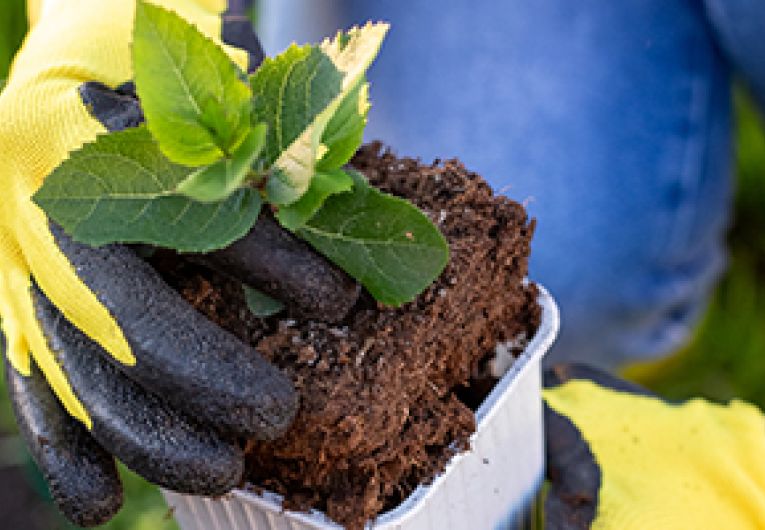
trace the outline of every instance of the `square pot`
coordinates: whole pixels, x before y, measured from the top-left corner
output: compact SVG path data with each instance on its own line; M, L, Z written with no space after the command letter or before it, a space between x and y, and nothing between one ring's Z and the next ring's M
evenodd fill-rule
M429 485L419 487L398 507L379 516L366 527L371 530L491 530L528 528L533 503L544 476L544 440L541 389L541 360L554 341L559 327L558 309L548 292L540 287L541 324L535 335L476 412L477 429L471 438L471 449L453 457L444 471ZM247 491L237 490L219 500L182 495L167 490L163 493L182 530L343 530L320 512L300 513L283 510L280 496L271 493L257 494Z

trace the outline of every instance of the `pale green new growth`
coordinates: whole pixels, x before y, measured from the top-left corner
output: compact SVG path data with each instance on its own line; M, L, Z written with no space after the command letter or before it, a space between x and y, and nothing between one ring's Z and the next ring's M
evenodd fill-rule
M354 28L346 34L340 33L334 40L327 40L319 46L292 46L284 53L273 59L268 59L250 79L256 104L255 118L270 125L266 160L274 166L267 188L269 202L284 205L297 201L308 189L319 162L329 152L322 140L330 122L348 96L357 91L361 95L364 74L378 53L389 26L383 23L369 24L361 28Z
M343 101L324 132L321 142L328 150L317 164L317 171L329 171L339 168L348 163L362 143L367 121L367 117L370 107L368 94L370 85L363 79L355 89L350 92Z
M188 175L188 168L174 164L161 154L154 139L145 127L98 137L96 141L70 154L70 158L47 177L45 184L33 198L73 239L95 246L116 242L129 243L146 243L191 252L203 252L224 246L244 236L257 219L261 204L260 196L252 190L240 189L221 203L203 204L176 194L175 189Z
M160 7L138 0L136 7L133 46L134 73L138 92L149 129L158 141L164 154L174 162L191 166L212 164L237 148L250 129L251 91L242 80L243 75L223 50L190 24L175 14Z

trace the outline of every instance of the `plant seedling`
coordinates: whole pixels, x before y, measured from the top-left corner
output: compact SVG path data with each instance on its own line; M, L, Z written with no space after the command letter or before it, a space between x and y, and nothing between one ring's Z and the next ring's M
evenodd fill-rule
M256 72L247 77L216 42L174 13L140 0L136 8L132 53L136 85L147 123L134 129L102 135L74 152L49 175L33 200L75 240L94 246L112 243L144 243L186 252L208 252L225 247L249 233L266 202L281 225L303 239L365 286L379 302L398 306L413 299L442 272L449 258L447 242L427 216L410 203L372 188L363 176L344 167L361 144L369 107L368 90L365 74L378 53L389 25L371 22L316 45L292 46L276 57L267 59ZM280 309L250 292L247 299L266 314Z

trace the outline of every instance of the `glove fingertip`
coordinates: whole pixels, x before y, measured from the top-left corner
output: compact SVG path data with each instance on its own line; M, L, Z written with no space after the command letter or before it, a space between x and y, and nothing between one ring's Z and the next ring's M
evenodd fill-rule
M602 478L601 470L587 442L571 420L552 409L548 404L544 405L544 416L546 436L546 452L547 476L551 486L545 502L545 528L550 530L565 529L588 529L595 518Z
M89 473L87 479L76 478L69 476L46 476L52 497L58 508L66 518L78 526L85 528L90 528L102 525L111 520L120 510L123 504L124 498L123 490L117 474L116 467L106 473Z
M114 460L90 435L84 427L68 415L48 386L38 367L34 366L29 377L24 376L6 366L6 381L19 428L32 456L49 486L52 497L62 513L73 522L82 527L92 527L108 522L120 509L123 502L123 491Z

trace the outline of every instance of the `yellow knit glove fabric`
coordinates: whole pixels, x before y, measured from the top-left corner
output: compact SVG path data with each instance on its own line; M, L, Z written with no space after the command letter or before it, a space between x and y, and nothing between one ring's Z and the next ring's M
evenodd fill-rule
M136 0L30 0L28 7L31 28L12 66L7 85L0 94L0 226L0 317L6 341L6 353L13 367L25 376L30 374L30 353L68 412L91 428L89 414L76 397L49 349L36 320L30 292L31 278L70 321L122 363L132 365L135 359L119 326L90 290L80 281L74 269L57 247L49 230L46 216L30 199L44 179L70 152L106 131L88 113L79 99L78 88L84 82L96 80L114 87L132 78L130 47ZM159 0L152 2L178 12L219 43L221 32L221 13L226 7L225 0ZM244 51L226 48L241 67L246 68L247 55Z
M589 444L602 473L598 512L592 528L602 530L729 530L765 528L765 417L753 406L735 400L725 407L697 399L678 406L669 405L658 399L632 395L603 388L591 382L576 380L546 391L544 395L550 407L573 422Z

